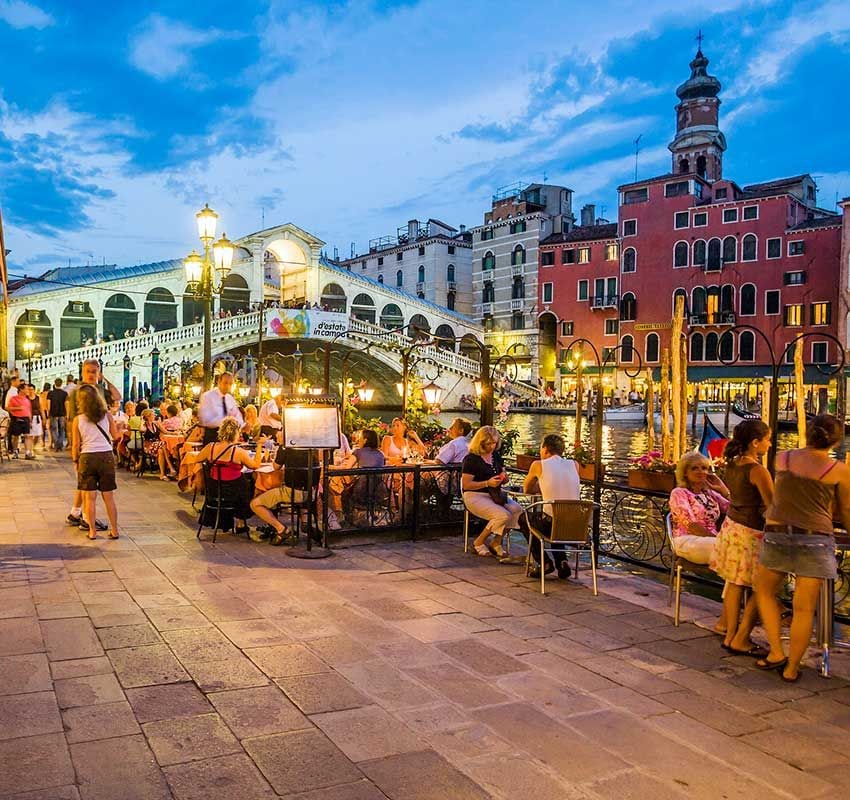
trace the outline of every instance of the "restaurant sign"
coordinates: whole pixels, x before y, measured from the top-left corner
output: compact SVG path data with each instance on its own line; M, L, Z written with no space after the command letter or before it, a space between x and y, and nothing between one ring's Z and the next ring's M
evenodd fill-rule
M309 309L267 309L265 320L265 335L271 338L331 338L346 331L348 327L348 318L346 314Z
M667 322L659 323L638 323L633 326L633 330L639 331L661 329L667 329L672 328L672 320Z

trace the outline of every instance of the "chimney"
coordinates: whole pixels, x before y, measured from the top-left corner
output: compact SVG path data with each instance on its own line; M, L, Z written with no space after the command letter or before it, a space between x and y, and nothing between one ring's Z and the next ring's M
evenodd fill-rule
M409 241L415 240L418 234L419 222L416 218L408 221L408 237Z
M466 225L462 224L460 224L459 227L459 232L460 234L464 234L466 231Z
M582 207L580 214L581 224L583 226L592 226L595 221L595 204L587 204Z

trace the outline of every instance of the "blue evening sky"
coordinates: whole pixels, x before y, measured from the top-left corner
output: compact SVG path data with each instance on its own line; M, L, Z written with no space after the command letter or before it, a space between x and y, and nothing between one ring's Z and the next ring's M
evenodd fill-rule
M352 241L361 253L371 237L389 233L413 217L479 225L495 188L520 180L565 184L575 190L575 210L592 201L610 217L616 215L616 186L634 176L633 140L641 134L640 176L668 171L676 86L687 77L699 27L712 72L723 83L721 121L729 143L724 173L742 184L805 172L818 176L821 206L833 208L836 195L850 195L846 82L850 64L850 4L845 0L690 0L610 0L603 2L484 0L340 0L332 2L281 0L126 2L122 0L0 0L0 196L12 273L35 273L52 266L98 262L129 264L182 256L195 245L193 212L208 200L232 238L290 220L348 254Z

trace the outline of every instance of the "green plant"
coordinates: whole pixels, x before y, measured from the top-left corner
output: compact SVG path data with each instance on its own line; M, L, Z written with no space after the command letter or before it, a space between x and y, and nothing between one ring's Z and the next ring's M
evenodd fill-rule
M665 460L660 451L650 451L642 456L630 460L631 469L635 469L663 473L675 473L676 462Z
M582 466L586 466L595 463L595 457L593 451L581 444L576 445L570 450L565 451L564 457L575 461Z

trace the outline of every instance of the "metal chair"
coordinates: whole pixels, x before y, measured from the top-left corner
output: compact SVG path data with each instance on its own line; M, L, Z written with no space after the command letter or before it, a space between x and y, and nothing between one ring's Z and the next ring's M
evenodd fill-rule
M235 532L235 520L236 504L234 500L223 496L222 487L223 482L211 477L211 465L203 462L202 466L205 486L204 501L200 510L196 538L200 539L201 531L203 527L213 527L213 543L216 543L218 529ZM222 521L227 519L229 513L230 524L227 528L221 527ZM210 526L206 514L214 515L214 524Z
M668 605L675 600L674 617L674 626L678 627L680 623L681 595L682 573L683 569L696 572L706 570L706 565L696 563L676 554L672 529L672 521L670 513L665 516L665 530L671 553L671 565L668 586Z
M468 553L468 545L471 531L473 534L473 539L478 536L486 525L486 521L469 513L469 511L464 505L464 553Z
M539 541L540 553L540 592L545 595L545 551L557 549L562 552L576 551L574 552L590 551L593 591L594 596L598 596L596 566L596 554L592 539L591 522L593 512L597 505L591 501L579 500L553 500L536 502L526 507L524 513L530 536L529 547L526 557L526 571L528 572L531 561L531 550ZM548 533L538 528L540 516L545 512L551 519L551 528Z

